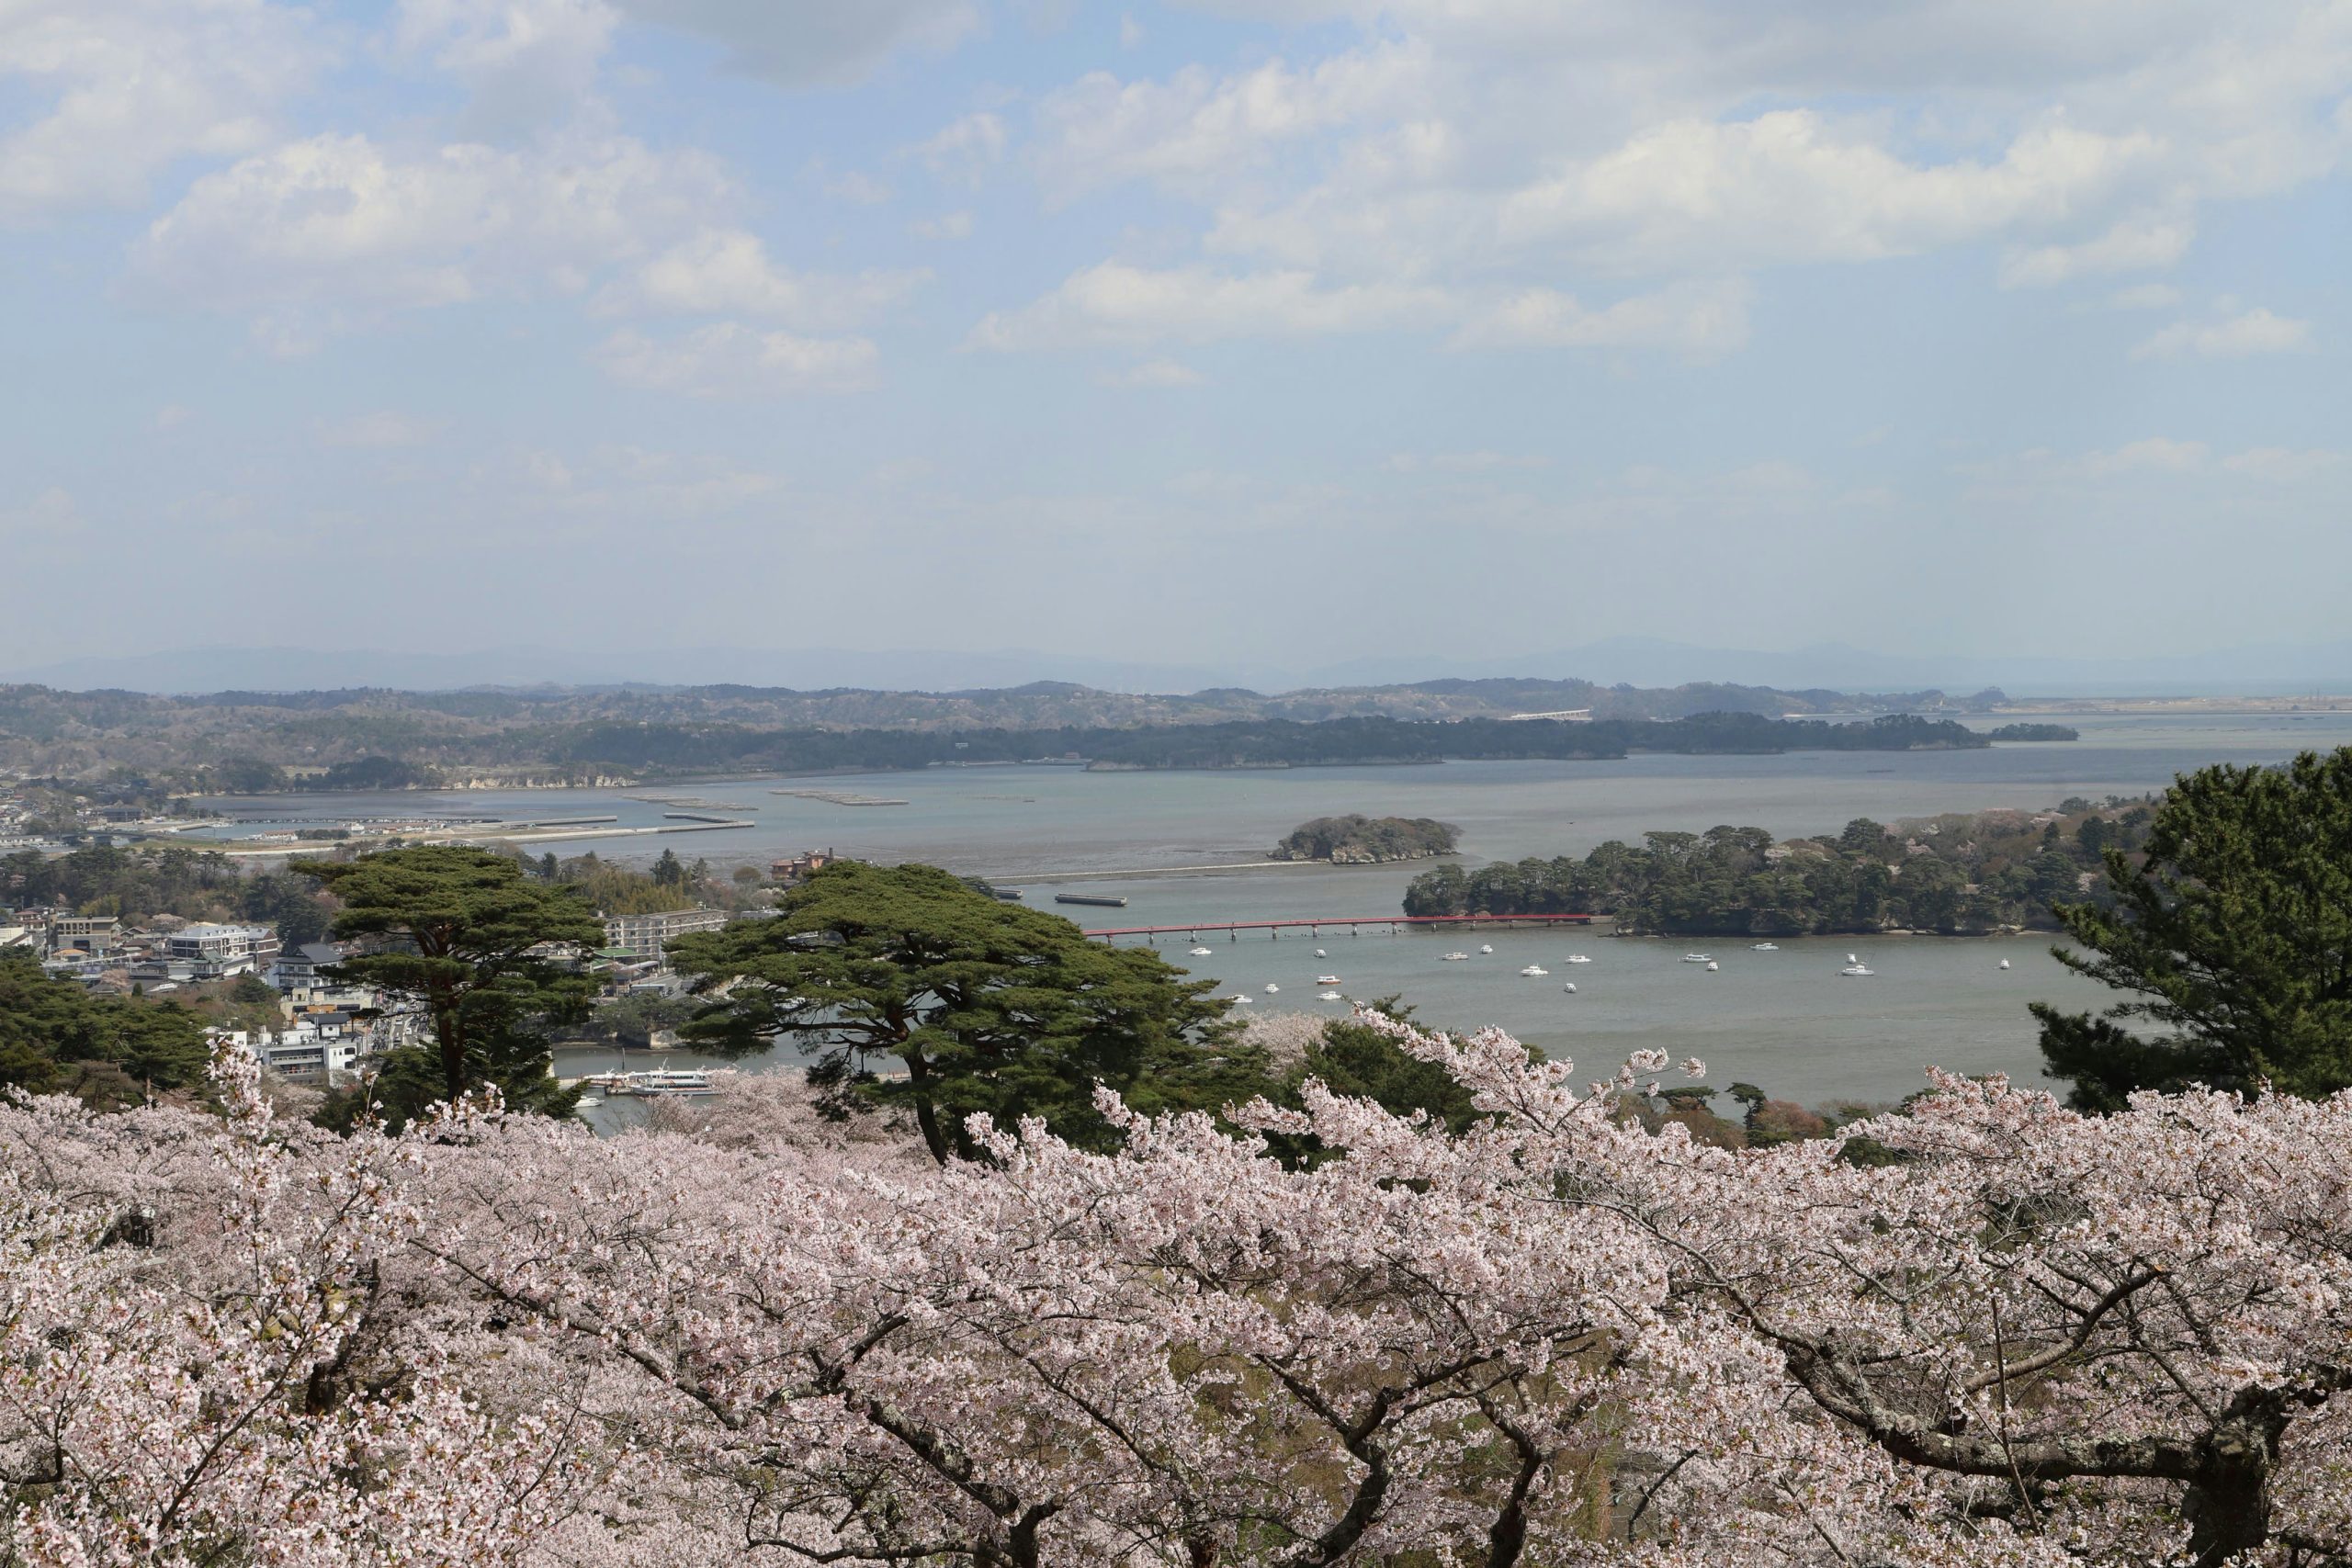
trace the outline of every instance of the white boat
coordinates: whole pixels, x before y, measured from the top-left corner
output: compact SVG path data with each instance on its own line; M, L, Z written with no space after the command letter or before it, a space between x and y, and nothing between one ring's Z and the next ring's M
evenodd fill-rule
M1563 990L1565 994L1575 994L1578 987L1572 982L1564 984Z
M1479 951L1482 954L1490 954L1494 953L1494 948L1489 944L1487 945L1482 945Z
M1246 993L1237 993L1227 999L1232 1003L1246 1004L1253 1003L1256 998Z
M1549 972L1539 965L1530 964L1522 968L1520 972L1522 976L1538 977L1547 976Z
M2011 964L2008 959L2005 958L1999 961L1998 967L2003 970L2007 970L2011 968Z
M1874 974L1872 970L1858 962L1842 968L1839 972L1842 976L1869 976Z
M1712 962L1710 955L1700 953L1693 953L1683 955L1679 961L1688 964L1703 964Z
M1190 956L1213 956L1213 950L1204 946L1197 946L1190 950Z
M608 1098L628 1096L653 1098L694 1096L718 1093L718 1089L707 1072L687 1069L655 1069L639 1072L618 1072L590 1076L585 1081L602 1089Z
M1584 964L1592 962L1588 956L1580 953L1575 953L1567 956L1565 962L1570 964Z
M1272 994L1279 992L1280 988L1279 984L1270 983L1263 987L1264 993Z
M1322 949L1318 948L1314 951L1313 956L1319 958L1324 958L1329 956L1328 953Z
M1342 984L1340 977L1334 975L1325 975L1317 976L1316 984L1328 987Z
M1459 961L1466 961L1470 956L1467 953L1460 952L1453 952L1443 955L1442 961L1451 962Z
M1777 944L1768 942L1752 944L1751 950L1758 952L1778 952Z
M1706 972L1719 972L1720 966L1718 963L1711 961L1704 965Z
M1329 990L1318 994L1318 999L1325 1001L1337 1001L1344 999L1341 993L1335 990Z

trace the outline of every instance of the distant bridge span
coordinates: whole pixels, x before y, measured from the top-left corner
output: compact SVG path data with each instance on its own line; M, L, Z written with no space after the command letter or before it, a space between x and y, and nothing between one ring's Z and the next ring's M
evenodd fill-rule
M1272 939L1277 941L1283 929L1305 929L1312 935L1321 935L1326 929L1355 935L1363 927L1388 928L1392 933L1407 928L1435 928L1487 925L1590 925L1596 917L1586 913L1504 915L1484 914L1430 916L1319 917L1269 920L1204 920L1182 924L1089 930L1083 935L1113 942L1123 936L1184 935L1196 941L1200 932L1224 931L1232 941L1243 931L1268 931Z

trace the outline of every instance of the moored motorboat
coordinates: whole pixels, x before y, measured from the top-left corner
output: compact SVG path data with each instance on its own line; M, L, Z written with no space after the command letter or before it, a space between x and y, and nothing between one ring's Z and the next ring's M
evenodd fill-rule
M1248 993L1237 993L1228 998L1229 1002L1243 1004L1250 1004L1254 1002L1255 998Z
M1495 950L1491 944L1481 945L1479 952L1483 954L1489 954L1493 953Z
M1459 961L1466 961L1470 956L1467 953L1460 952L1452 952L1443 955L1442 961L1451 962Z
M1337 1001L1344 999L1342 994L1335 990L1319 993L1317 999L1325 1001Z
M1712 962L1711 956L1703 953L1691 953L1684 954L1679 961L1683 963L1704 964Z
M1751 950L1758 952L1775 952L1779 951L1777 944L1769 942L1751 944Z
M1324 958L1329 956L1328 953L1322 949L1318 948L1314 951L1313 956L1319 958Z
M1563 990L1565 994L1573 994L1577 993L1577 988L1574 981L1564 984Z
M1706 972L1719 972L1720 966L1718 962L1710 961L1703 966Z
M1189 950L1191 956L1213 956L1213 950L1205 946L1196 946Z
M1838 972L1845 976L1871 976L1875 972L1858 962L1843 968Z
M1567 956L1565 962L1571 964L1584 964L1592 962L1589 956L1579 953L1574 953Z
M1317 984L1327 987L1338 985L1341 983L1340 977L1334 975L1323 975L1317 977Z
M1269 983L1262 987L1266 994L1273 994L1279 992L1280 988L1278 984Z
M1536 977L1547 976L1548 971L1538 965L1530 964L1522 968L1519 973L1524 976Z

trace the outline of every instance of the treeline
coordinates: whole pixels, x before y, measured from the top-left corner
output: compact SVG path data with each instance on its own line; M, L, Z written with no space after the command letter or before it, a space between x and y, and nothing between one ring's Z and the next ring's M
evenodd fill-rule
M247 875L227 856L175 846L158 849L93 844L53 858L27 849L0 858L0 907L65 907L85 914L119 916L130 922L163 913L192 920L246 921L276 925L288 947L322 940L329 917L314 882L281 872Z
M471 766L602 771L642 776L729 773L881 772L1079 757L1104 769L1231 769L1435 762L1449 760L1611 760L1633 752L1771 753L1793 750L1894 750L1984 747L1988 739L1953 721L1895 714L1860 723L1772 719L1751 714L1713 714L1669 721L1618 720L1580 723L1476 718L1437 721L1355 716L1311 723L1280 719L1116 728L1097 727L945 731L797 729L766 730L721 725L596 724L505 732L475 747ZM401 788L377 758L328 772L303 787Z
M202 1085L209 1055L203 1031L205 1020L174 1002L153 1003L133 998L92 997L74 982L49 977L29 951L0 950L0 1086L39 1093L76 1093L96 1105L136 1104L150 1090L183 1089Z
M2017 722L1996 728L1988 732L1987 738L1994 741L2028 742L2071 742L2080 739L2079 732L2070 727L2046 723Z
M2052 906L2105 897L2104 851L2135 852L2144 843L2153 812L2146 805L2068 803L2075 810L2051 813L1996 812L1907 821L1893 829L1858 818L1838 835L1776 842L1763 829L1719 827L1703 833L1650 832L1639 847L1611 840L1582 857L1535 858L1479 867L1442 866L1415 878L1405 896L1404 909L1411 915L1589 913L1613 916L1629 931L1715 936L1867 933L1894 929L1962 934L2008 927L2058 929Z

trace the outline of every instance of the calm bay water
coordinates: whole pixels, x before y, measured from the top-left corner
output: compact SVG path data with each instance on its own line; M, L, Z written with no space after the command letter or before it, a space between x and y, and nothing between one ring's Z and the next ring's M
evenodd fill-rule
M1297 936L1211 934L1216 920L1392 915L1419 864L1173 874L1165 869L1254 860L1299 821L1340 812L1433 817L1459 826L1465 863L1575 852L1646 831L1754 824L1783 838L1836 830L1854 817L1896 818L2144 794L2211 762L2273 763L2301 750L2352 744L2352 714L2074 717L2081 741L1957 752L1834 753L1214 773L1092 773L1068 767L984 768L854 777L706 781L633 791L486 792L253 798L215 802L234 816L337 819L448 815L516 821L612 814L625 826L655 826L678 807L627 798L639 793L695 798L758 822L754 829L532 846L645 864L665 848L728 868L819 848L886 862L922 860L1024 889L1031 905L1051 909L1056 890L1127 897L1125 909L1062 908L1087 927L1201 924L1201 942L1162 940L1162 950L1227 994L1247 989L1254 1010L1338 1010L1316 999L1317 974L1338 974L1351 998L1401 994L1424 1020L1452 1028L1496 1024L1600 1075L1637 1047L1702 1056L1718 1088L1742 1078L1799 1101L1894 1100L1919 1087L1925 1065L2039 1079L2028 999L2092 1007L2107 994L2065 974L2047 956L2047 938L1783 941L1772 954L1730 941L1703 945L1721 971L1679 962L1686 944L1561 931ZM854 807L769 793L804 787L908 800L906 807ZM1057 884L1054 874L1127 870L1157 874ZM1850 951L1878 972L1866 979L1838 975ZM566 1075L594 1067L584 1053L561 1065ZM1516 974L1532 963L1552 971L1540 979Z

